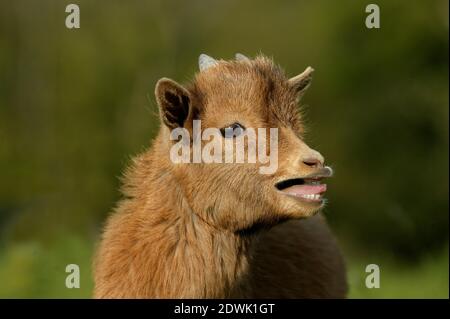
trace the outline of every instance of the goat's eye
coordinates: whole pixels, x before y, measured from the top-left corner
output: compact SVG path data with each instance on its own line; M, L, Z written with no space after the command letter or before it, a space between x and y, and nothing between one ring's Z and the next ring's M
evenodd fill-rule
M245 131L245 127L239 123L235 122L237 123L234 123L229 126L225 127L221 129L220 130L223 137L228 138L236 137L240 135Z

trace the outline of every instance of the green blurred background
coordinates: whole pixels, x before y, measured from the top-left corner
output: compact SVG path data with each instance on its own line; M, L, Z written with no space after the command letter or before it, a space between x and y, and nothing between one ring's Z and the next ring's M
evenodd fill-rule
M325 212L343 248L348 265L351 298L424 298L449 296L448 269L448 6L448 1L376 1L381 10L381 29L367 29L365 8L369 1L224 1L76 1L81 11L81 28L70 30L65 27L67 1L47 0L35 1L1 0L0 8L0 297L91 297L91 260L100 229L108 213L120 197L118 178L132 155L147 147L158 128L153 91L156 80L164 76L187 82L197 70L197 57L202 51L218 58L231 59L236 51L252 56L261 52L272 57L293 76L310 64L316 69L314 83L303 100L307 105L308 143L322 152L337 172L329 187L330 202ZM81 289L65 288L65 267L72 262L81 266ZM372 263L379 264L381 271L381 289L365 288L365 266Z

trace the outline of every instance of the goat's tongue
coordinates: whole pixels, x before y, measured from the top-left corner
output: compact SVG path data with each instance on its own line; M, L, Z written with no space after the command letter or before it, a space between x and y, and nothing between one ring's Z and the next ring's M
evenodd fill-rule
M282 191L290 194L298 196L301 195L311 195L324 193L327 189L326 184L312 185L308 185L302 184L304 185L294 185L284 189Z

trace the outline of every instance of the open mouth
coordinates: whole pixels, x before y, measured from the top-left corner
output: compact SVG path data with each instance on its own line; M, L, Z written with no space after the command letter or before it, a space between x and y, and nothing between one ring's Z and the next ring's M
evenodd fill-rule
M316 202L320 203L324 201L323 196L327 189L327 185L320 182L323 178L331 176L332 172L330 168L330 171L325 174L317 174L301 178L296 178L286 179L279 182L274 185L280 191L286 194L303 200L309 202Z

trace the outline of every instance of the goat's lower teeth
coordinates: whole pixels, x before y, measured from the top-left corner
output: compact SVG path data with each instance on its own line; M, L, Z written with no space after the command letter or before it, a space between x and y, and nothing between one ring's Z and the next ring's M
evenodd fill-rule
M301 196L305 198L307 199L314 200L319 200L321 195L319 194L305 194Z

